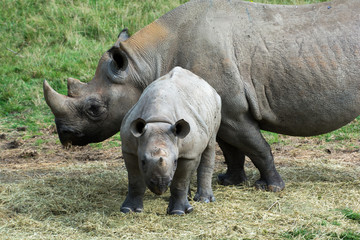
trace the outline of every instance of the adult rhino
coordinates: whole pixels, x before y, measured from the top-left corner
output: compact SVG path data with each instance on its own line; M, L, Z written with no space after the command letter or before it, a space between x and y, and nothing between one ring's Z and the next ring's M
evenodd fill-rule
M135 104L145 87L153 81L168 72L175 66L180 66L191 71L206 80L216 90L222 99L222 122L216 139L224 154L228 168L226 173L218 177L223 184L238 184L246 180L244 169L245 155L249 157L260 172L260 177L255 186L275 192L284 188L284 183L274 166L274 162L270 147L260 133L260 129L296 136L310 136L325 133L336 129L348 123L360 114L360 0L337 0L326 3L298 6L269 5L239 1L215 0L196 0L187 3L164 15L129 38L125 30L121 33L117 42L100 59L94 78L87 85L73 79L68 79L68 96L59 95L44 80L44 92L46 101L54 114L58 132L62 144L84 145L91 142L99 142L118 132L124 115Z

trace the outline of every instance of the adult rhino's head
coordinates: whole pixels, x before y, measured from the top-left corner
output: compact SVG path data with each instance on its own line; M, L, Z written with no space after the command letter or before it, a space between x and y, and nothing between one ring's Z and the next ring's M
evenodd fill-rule
M121 122L128 110L136 103L140 96L142 90L132 79L134 79L132 67L128 60L127 54L120 48L120 42L126 40L129 36L125 28L120 34L118 40L112 48L103 54L98 64L94 78L87 84L72 78L68 78L68 95L66 96L58 93L50 87L46 80L43 82L44 95L46 102L55 116L55 120L58 134L62 144L85 145L92 142L100 142L112 136L120 130Z

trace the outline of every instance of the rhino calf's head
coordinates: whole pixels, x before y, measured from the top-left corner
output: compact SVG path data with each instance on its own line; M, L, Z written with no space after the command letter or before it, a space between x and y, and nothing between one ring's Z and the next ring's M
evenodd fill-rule
M162 122L154 122L146 123L144 119L139 118L132 123L130 131L138 140L138 158L140 170L144 177L147 187L155 194L160 195L164 193L171 184L173 178L177 167L178 155L179 153L177 144L178 138L183 138L190 132L190 125L184 120L180 120L173 124Z

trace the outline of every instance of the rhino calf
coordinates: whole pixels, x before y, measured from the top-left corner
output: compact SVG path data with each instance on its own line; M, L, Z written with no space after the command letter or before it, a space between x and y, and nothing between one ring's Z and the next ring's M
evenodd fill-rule
M220 125L221 117L221 98L211 86L205 81L191 72L180 67L176 67L166 75L160 78L146 88L139 100L126 115L121 126L122 150L128 174L129 185L128 194L121 208L121 212L141 212L143 208L143 198L146 186L155 194L161 195L170 187L171 194L167 214L181 214L190 213L193 209L187 198L191 175L197 168L197 192L194 199L198 201L209 202L215 200L211 186L212 175L214 164L216 135Z

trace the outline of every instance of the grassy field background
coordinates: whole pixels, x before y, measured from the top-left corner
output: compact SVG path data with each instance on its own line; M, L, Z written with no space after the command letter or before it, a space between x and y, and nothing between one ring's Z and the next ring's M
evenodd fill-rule
M283 192L274 194L255 190L251 185L259 176L250 161L246 162L249 185L237 187L224 187L214 183L214 191L217 201L208 205L192 202L195 212L183 217L169 216L165 214L169 195L157 197L147 191L145 198L145 213L125 215L120 213L119 209L127 190L127 176L121 157L119 135L115 136L105 142L79 148L65 149L61 147L54 128L53 115L43 99L42 82L46 78L59 93L66 94L66 78L74 77L86 82L92 80L100 55L111 47L122 28L127 27L134 33L163 14L187 1L183 0L155 0L151 1L133 0L116 1L76 0L57 1L53 0L1 0L0 15L0 170L0 239L211 239L360 239L360 124L359 119L334 132L311 138L295 138L264 132L265 136L271 144L279 171L287 185ZM265 0L260 2L279 4L303 4L321 2L316 0ZM224 171L223 158L218 150L216 174Z

